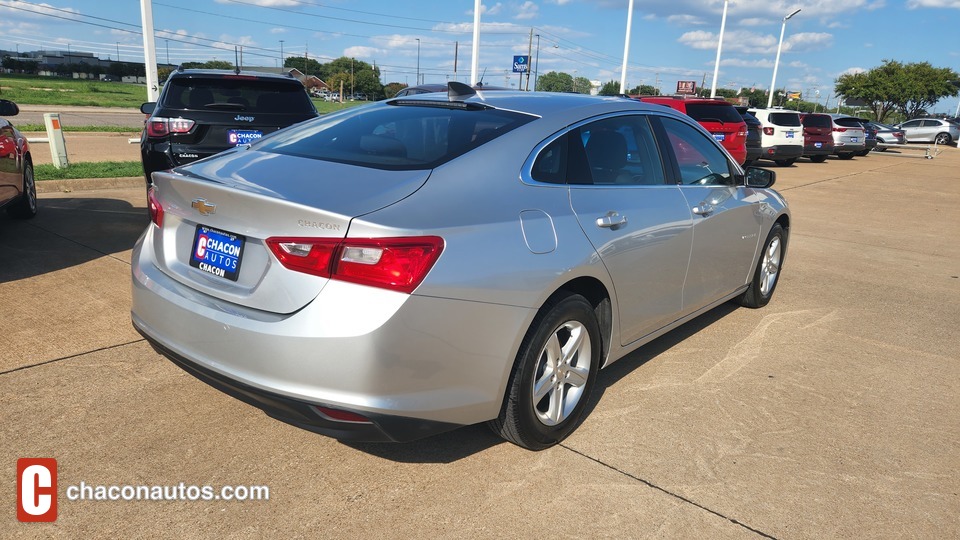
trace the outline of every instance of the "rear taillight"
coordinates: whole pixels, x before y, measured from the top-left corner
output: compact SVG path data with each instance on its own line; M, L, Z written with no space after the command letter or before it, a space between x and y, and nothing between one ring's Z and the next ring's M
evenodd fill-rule
M313 409L324 418L337 422L345 423L372 424L371 420L361 415L347 411L319 406L313 406Z
M745 130L738 131L737 134L738 137L745 137L747 134L746 128L743 129Z
M774 135L775 129L771 127L764 127L762 132L766 135L771 136L769 135Z
M838 132L842 133L847 131L847 128L841 127L834 127L833 130L834 132Z
M409 293L417 288L439 257L444 245L442 238L430 236L369 239L342 239L286 238L276 237L267 239L266 243L281 264L288 269L328 278Z
M158 227L162 227L164 215L164 211L162 206L156 196L155 187L151 187L148 192L148 208L151 221Z
M153 137L162 137L174 133L186 133L190 131L196 123L193 120L181 118L151 118L146 121L147 135Z

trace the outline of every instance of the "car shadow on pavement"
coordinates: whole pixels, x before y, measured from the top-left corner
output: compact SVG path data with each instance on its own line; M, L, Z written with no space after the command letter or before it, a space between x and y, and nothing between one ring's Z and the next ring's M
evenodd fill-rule
M345 442L341 443L357 450L389 460L404 463L451 463L501 444L509 444L481 423L408 443L367 443ZM636 369L737 310L739 306L731 302L727 302L641 347L600 372L584 416L586 421L597 406L606 390Z
M41 275L76 266L107 256L112 256L129 262L129 257L124 252L130 250L149 222L145 208L139 208L124 200L104 198L65 197L40 199L37 217L29 220L19 220L8 217L5 212L0 212L0 276L0 284Z

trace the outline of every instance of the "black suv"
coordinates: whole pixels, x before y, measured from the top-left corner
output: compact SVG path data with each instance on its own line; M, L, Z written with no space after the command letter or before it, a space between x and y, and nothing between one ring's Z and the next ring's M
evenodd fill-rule
M746 160L743 164L744 167L749 166L761 157L762 153L762 123L752 114L748 112L748 107L744 106L735 106L736 110L741 116L747 128L746 149Z
M141 155L148 188L153 172L177 167L237 146L249 143L277 130L319 116L302 83L291 76L254 72L215 70L178 70L170 74L157 103L144 103L140 111L149 115L141 141Z

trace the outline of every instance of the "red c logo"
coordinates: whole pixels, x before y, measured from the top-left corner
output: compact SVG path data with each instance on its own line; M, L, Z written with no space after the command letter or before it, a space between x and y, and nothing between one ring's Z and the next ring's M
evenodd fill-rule
M22 522L54 522L57 517L57 463L55 458L19 458L17 462L17 519Z

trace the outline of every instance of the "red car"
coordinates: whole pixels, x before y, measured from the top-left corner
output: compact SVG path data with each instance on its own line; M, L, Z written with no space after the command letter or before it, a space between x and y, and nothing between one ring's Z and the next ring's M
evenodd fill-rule
M824 114L806 113L808 114L801 114L801 122L803 126L804 144L804 151L803 156L808 158L815 163L821 163L825 161L827 157L834 152L833 125L830 115Z
M34 217L37 212L37 198L31 157L29 147L25 137L8 121L2 117L15 116L20 112L18 106L12 101L0 99L0 207L5 207L8 214L15 218L26 219Z
M723 99L717 99L681 96L630 96L644 102L667 106L686 114L695 120L714 136L740 165L744 164L747 158L746 142L747 136L747 127L743 119L734 106Z

